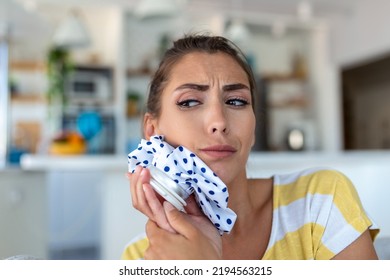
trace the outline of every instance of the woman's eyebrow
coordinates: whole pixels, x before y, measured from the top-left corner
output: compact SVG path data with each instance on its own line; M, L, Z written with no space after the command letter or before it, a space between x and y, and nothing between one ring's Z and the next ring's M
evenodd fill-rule
M223 86L223 91L233 91L243 89L250 90L248 86L244 84L240 83L235 83L237 84L230 84Z
M179 86L174 91L186 89L191 89L196 90L202 92L207 91L210 87L209 85L205 85L192 83L186 83ZM226 92L244 89L246 90L250 90L248 86L244 84L240 83L237 83L233 84L223 85L223 91Z
M207 85L196 84L190 83L185 83L187 84L183 84L176 88L176 90L189 89L193 89L199 91L205 91L209 89L209 86Z

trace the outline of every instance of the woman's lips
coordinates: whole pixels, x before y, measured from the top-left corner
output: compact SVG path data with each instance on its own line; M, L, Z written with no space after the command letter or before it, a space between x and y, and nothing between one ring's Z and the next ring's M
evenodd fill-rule
M229 145L213 145L215 146L211 146L201 149L201 152L205 154L210 157L215 158L225 158L230 156L236 152L236 149L233 147Z

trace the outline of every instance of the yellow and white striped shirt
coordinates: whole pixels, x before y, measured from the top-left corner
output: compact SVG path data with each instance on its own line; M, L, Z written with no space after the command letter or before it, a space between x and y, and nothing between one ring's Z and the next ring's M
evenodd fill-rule
M379 231L373 224L365 212L358 195L353 185L347 177L337 171L320 169L308 169L300 172L284 175L274 175L273 210L273 217L271 234L268 246L263 258L267 260L286 259L309 260L316 259L321 260L330 259L340 252L355 240L365 231L369 229L373 240ZM122 255L122 259L142 259L144 253L148 246L148 241L144 234L126 247Z

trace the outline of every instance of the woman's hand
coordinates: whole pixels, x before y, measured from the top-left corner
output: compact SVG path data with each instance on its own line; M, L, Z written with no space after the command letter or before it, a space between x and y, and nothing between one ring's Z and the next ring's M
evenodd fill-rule
M150 173L148 169L140 166L137 166L133 174L129 173L127 175L130 181L130 188L132 203L135 209L136 209L148 217L152 221L156 223L159 227L172 233L176 232L169 224L162 205L164 199L154 191L150 184Z
M146 253L145 258L150 259L219 259L222 254L222 243L220 235L215 227L204 215L198 206L193 195L187 199L186 213L182 213L175 208L168 202L164 202L164 199L154 191L150 184L150 173L148 169L138 166L133 174L129 173L127 175L130 180L130 188L133 206L138 210L149 218L146 228L146 232L148 237L150 246Z
M133 206L138 210L147 216L149 220L146 226L146 231L150 245L145 255L145 259L219 259L222 255L222 242L219 233L215 227L204 215L198 206L193 195L187 199L186 213L182 213L175 208L154 191L150 184L150 173L148 169L138 166L133 174L127 173L130 180L130 188Z
M192 196L187 202L188 204L186 208L187 214L179 211L168 202L164 202L163 207L167 220L170 225L175 231L175 233L164 230L159 227L156 222L149 220L146 226L146 233L149 240L149 247L145 253L145 259L221 259L222 255L222 242L221 237L215 227L202 213L196 203Z

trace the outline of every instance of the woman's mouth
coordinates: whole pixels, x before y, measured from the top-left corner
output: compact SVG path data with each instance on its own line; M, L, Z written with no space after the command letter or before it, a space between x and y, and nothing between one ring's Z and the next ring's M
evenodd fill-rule
M202 153L210 157L219 159L228 157L234 154L237 150L233 147L229 145L212 145L214 146L209 146L205 148L200 149Z

